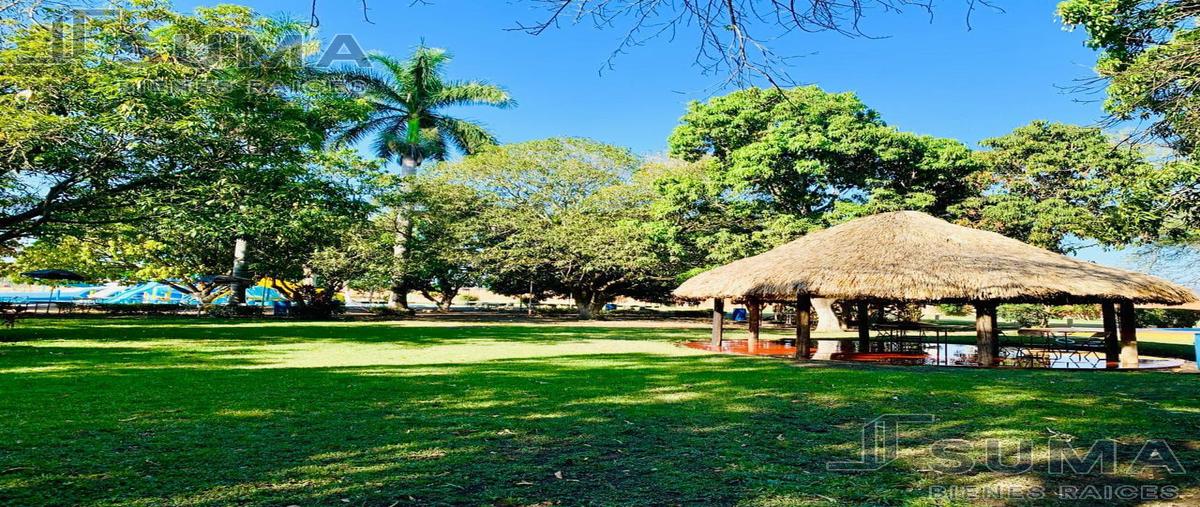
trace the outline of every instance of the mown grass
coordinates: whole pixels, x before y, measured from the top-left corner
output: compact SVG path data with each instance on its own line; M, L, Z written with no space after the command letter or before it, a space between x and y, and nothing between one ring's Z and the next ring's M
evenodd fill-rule
M929 487L951 485L1045 487L1068 485L1172 485L1180 488L1183 503L1200 502L1200 475L1129 470L1128 464L1146 438L1165 439L1189 473L1200 469L1200 376L1141 372L1071 372L882 367L834 364L796 366L787 361L707 354L674 345L677 341L706 336L706 329L616 327L545 324L211 322L191 320L122 319L30 320L0 336L0 505L136 505L675 504L934 504ZM1034 440L1034 471L1014 476L977 469L961 476L921 471L933 462L922 445L949 437L977 443L970 455L982 461L983 439ZM935 413L936 423L903 428L900 459L877 472L847 473L827 471L828 461L858 459L862 425L882 414ZM1114 475L1047 474L1045 445L1049 437L1071 438L1082 453L1095 438L1117 439L1123 464Z

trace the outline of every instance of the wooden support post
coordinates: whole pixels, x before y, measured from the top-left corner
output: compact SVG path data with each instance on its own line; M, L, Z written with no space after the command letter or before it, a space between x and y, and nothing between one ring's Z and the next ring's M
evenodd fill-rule
M1136 332L1137 328L1136 317L1133 302L1121 302L1119 305L1119 343L1120 347L1119 356L1119 362L1121 367L1137 367L1139 362L1139 357L1136 338Z
M721 348L723 339L724 311L724 298L714 298L713 302L712 323L712 335L711 342L712 346L718 350Z
M858 353L869 352L869 309L867 301L857 302L858 339Z
M796 323L796 348L795 359L810 359L811 355L809 350L810 346L811 330L811 312L812 306L810 297L806 294L799 294L797 297L795 321Z
M763 306L761 302L754 300L747 300L749 337L747 346L751 351L755 350L758 344L760 333L762 310Z
M981 367L992 367L996 365L998 338L997 333L996 308L994 304L980 302L973 305L976 309L977 355Z
M1107 302L1101 304L1103 326L1105 335L1105 350L1106 362L1110 364L1115 364L1119 361L1120 349L1118 338L1117 320L1116 311L1114 303Z

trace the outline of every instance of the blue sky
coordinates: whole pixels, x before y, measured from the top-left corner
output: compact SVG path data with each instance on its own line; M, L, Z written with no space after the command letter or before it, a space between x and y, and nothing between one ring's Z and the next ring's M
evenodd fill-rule
M320 35L353 34L364 48L402 56L420 42L449 49L455 57L448 70L453 77L486 79L507 88L520 104L513 110L472 109L461 113L485 122L505 143L558 135L577 135L626 146L640 153L659 153L688 102L729 91L718 88L724 75L705 75L693 63L696 34L682 31L674 41L660 39L619 56L610 70L604 64L624 33L619 29L597 30L589 23L552 29L537 37L509 29L521 21L535 21L545 14L531 1L428 0L428 4L411 5L407 0L369 0L371 24L364 22L357 2L319 0ZM835 34L794 34L775 42L781 54L796 55L788 70L796 81L834 91L853 91L892 124L913 132L957 138L971 145L1038 118L1088 124L1101 118L1100 105L1076 101L1092 98L1063 92L1058 88L1090 76L1096 54L1082 45L1082 34L1065 31L1054 17L1054 1L1004 1L1005 13L977 10L968 31L964 1L942 1L933 20L915 8L903 14L869 13L865 29L885 39L854 39ZM286 14L307 19L309 2L294 0L242 1L267 15ZM178 2L184 9L210 2Z
M596 29L588 22L551 29L536 37L511 29L521 22L534 22L546 14L531 1L430 0L413 6L408 0L369 0L371 24L364 21L357 2L319 0L320 34L326 41L336 34L352 34L364 49L402 56L420 42L449 49L455 57L448 70L451 77L488 80L509 90L520 106L510 110L469 109L458 114L484 122L504 143L562 135L583 136L653 154L665 151L667 137L690 102L730 91L719 87L725 75L705 75L693 62L696 34L682 31L674 40L659 39L618 56L611 69L605 65L624 32L618 28ZM1062 90L1091 75L1096 53L1083 45L1083 33L1066 31L1054 16L1055 1L1000 1L1005 13L980 8L966 23L966 2L943 1L932 18L915 8L901 14L870 12L863 26L867 32L883 38L851 38L831 33L790 35L773 43L777 53L795 56L787 70L795 81L838 92L851 90L892 125L911 132L955 138L972 145L1037 119L1090 125L1103 117L1095 97ZM263 14L307 18L310 2L294 0L243 1ZM1105 263L1130 266L1123 253L1088 249L1080 256ZM184 9L212 3L186 1L175 4Z

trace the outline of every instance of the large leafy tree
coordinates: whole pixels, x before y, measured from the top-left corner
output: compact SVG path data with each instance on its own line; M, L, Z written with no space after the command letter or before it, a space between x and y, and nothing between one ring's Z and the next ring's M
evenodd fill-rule
M448 311L454 299L464 287L475 286L482 282L479 254L487 246L490 236L487 223L483 218L486 208L486 199L473 188L448 181L444 176L413 184L408 200L414 204L413 223L413 253L408 271L413 278L414 286L425 298L435 302L440 310Z
M247 273L251 278L266 277L295 280L304 279L316 262L317 252L340 248L354 236L345 233L365 222L371 207L360 182L366 173L356 166L333 165L353 160L346 155L315 154L311 163L285 171L277 169L237 181L213 182L211 186L194 186L188 194L178 193L175 201L155 203L165 208L151 220L109 225L65 234L50 234L21 249L8 270L15 272L51 266L76 270L94 280L157 281L173 285L205 303L223 294L224 285L213 282L213 275L229 274L229 254L237 237L251 236L247 251ZM328 253L319 256L328 261Z
M111 16L82 19L76 29L81 36L65 43L60 32L47 25L31 24L8 36L0 53L0 196L0 242L34 236L52 229L84 229L100 224L152 218L158 209L145 197L186 192L191 183L219 181L245 170L258 171L301 163L306 151L319 148L330 130L354 113L354 105L339 93L301 93L298 87L313 77L303 60L307 46L284 43L305 27L255 15L249 8L231 6L198 9L194 14L178 13L156 3L118 8Z
M962 221L1056 251L1069 251L1088 240L1107 246L1124 245L1153 237L1162 224L1163 216L1156 202L1168 180L1161 169L1149 163L1138 149L1115 142L1098 129L1043 121L1036 121L1001 137L984 140L981 144L989 149L980 155L987 168L978 175L987 187L985 194L968 199L955 208Z
M675 269L650 209L655 196L652 186L638 174L639 160L627 150L584 139L556 138L495 147L446 166L447 178L475 189L489 202L484 218L491 236L480 253L480 263L488 275L487 284L494 290L511 295L554 294L574 298L580 318L589 318L619 295L655 300L664 297L674 284Z
M1200 98L1195 85L1200 76L1200 34L1195 23L1199 8L1194 0L1067 0L1059 4L1058 11L1064 23L1071 27L1083 27L1088 33L1087 45L1100 51L1096 72L1107 84L1107 97L1105 107L1117 121L1135 120L1148 125L1147 132L1168 142L1182 154L1189 155L1200 145Z
M1137 127L1134 141L1165 142L1173 151L1159 166L1152 177L1136 182L1141 206L1160 227L1144 246L1144 258L1158 269L1176 270L1178 278L1192 278L1200 259L1200 233L1200 217L1196 204L1200 199L1200 170L1193 159L1200 142L1200 96L1195 85L1200 78L1200 34L1196 22L1200 9L1194 0L1067 0L1059 4L1059 13L1066 25L1084 28L1088 35L1087 44L1100 52L1096 68L1100 83L1106 84L1107 99L1104 104L1112 123Z
M704 256L695 262L705 267L753 254L833 222L887 209L919 209L944 216L949 207L978 192L978 187L969 176L980 168L968 148L956 141L906 133L884 124L879 114L849 93L832 94L811 86L784 90L750 88L702 102L693 102L668 141L671 154L694 164L690 167L665 173L659 183L664 202L658 208L668 216L688 219L675 230L681 233L677 240Z
M446 110L453 107L483 105L508 108L516 102L500 87L481 81L459 81L446 78L444 73L451 56L443 49L420 46L405 61L382 55L371 55L368 60L381 69L350 69L343 72L343 78L363 86L363 97L372 110L366 119L352 125L341 134L340 139L351 144L370 139L375 154L383 159L400 161L403 176L411 178L425 160L444 160L456 150L461 153L471 154L495 144L495 137L478 123L451 116ZM410 277L405 272L412 233L410 213L401 202L395 213L397 230L394 248L398 270L393 277L392 304L406 308Z

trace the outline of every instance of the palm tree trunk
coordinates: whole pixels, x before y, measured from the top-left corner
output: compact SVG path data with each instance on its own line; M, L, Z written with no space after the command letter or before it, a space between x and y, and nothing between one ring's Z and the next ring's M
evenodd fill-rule
M407 207L403 206L397 210L395 221L395 235L393 247L393 255L400 270L393 279L392 293L389 299L389 307L405 310L410 310L407 299L410 289L407 278L408 242L412 232L412 226L410 216L410 211ZM404 156L402 160L403 175L407 178L415 176L417 167L419 163L415 156Z
M245 283L240 280L249 276L246 264L246 258L247 242L245 238L238 238L235 240L233 265L231 275L239 279L232 284L232 293L229 299L230 305L240 305L246 301L246 288Z

